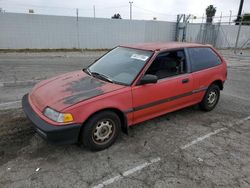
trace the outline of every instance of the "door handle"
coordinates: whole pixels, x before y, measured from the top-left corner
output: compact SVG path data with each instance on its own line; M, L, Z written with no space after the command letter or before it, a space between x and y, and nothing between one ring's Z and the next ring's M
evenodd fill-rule
M189 78L186 78L182 80L183 85L184 84L189 82Z

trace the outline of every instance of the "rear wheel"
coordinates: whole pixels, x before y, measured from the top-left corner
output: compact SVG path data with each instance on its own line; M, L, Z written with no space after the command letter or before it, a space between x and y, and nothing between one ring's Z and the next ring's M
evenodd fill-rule
M220 89L218 85L212 84L214 85L210 85L203 99L199 105L202 110L206 111L210 111L214 109L218 102L220 97Z
M96 151L105 149L112 145L114 143L120 132L121 126L121 122L119 118L114 112L110 111L105 111L98 113L91 117L85 124L83 128L82 137L82 141L85 147L89 148L91 150Z

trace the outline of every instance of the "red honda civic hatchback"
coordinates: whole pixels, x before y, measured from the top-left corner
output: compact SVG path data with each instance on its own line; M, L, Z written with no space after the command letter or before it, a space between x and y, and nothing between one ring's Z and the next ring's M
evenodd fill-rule
M33 123L37 133L47 140L56 143L75 143L79 142L84 144L84 146L92 150L102 150L112 145L115 141L121 131L128 132L128 127L141 122L191 105L198 104L203 110L208 111L212 110L218 102L223 85L227 77L227 69L226 62L212 46L190 43L149 43L133 45L119 46L113 49L101 57L86 69L68 73L42 81L35 86L31 92L23 97L22 103L24 111L28 117Z

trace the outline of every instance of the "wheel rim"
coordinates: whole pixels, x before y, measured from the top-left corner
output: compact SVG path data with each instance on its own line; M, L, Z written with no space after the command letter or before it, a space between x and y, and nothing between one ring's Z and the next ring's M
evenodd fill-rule
M216 91L214 90L210 91L210 93L208 95L207 102L209 106L212 106L216 104L218 96Z
M102 145L107 143L111 140L114 135L115 129L115 125L113 121L109 119L110 120L102 120L97 122L94 129L92 134L92 138L95 143L99 145Z

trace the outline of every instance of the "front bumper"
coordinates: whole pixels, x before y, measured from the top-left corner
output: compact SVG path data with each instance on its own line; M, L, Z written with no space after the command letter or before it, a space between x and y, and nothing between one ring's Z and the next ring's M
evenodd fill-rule
M80 132L81 126L80 124L71 124L63 126L58 126L52 125L48 123L38 116L29 103L28 96L28 94L27 94L23 96L22 101L22 106L24 111L26 115L31 121L32 122L37 133L46 140L53 143L62 144L68 144L77 143L78 141L78 137Z

